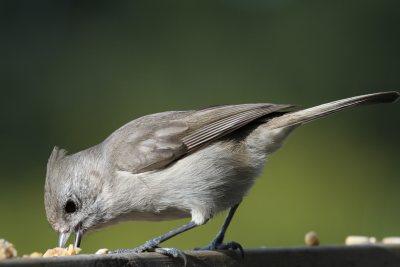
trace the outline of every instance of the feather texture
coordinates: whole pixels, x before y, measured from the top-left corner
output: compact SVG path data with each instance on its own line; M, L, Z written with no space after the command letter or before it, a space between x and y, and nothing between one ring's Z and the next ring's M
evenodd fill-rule
M256 120L274 112L282 110L287 110L292 105L264 104L244 104L242 105L231 105L214 107L196 111L160 113L143 117L137 120L132 121L115 132L107 139L105 143L119 170L134 173L140 173L160 169L206 144L214 141ZM142 123L144 117L146 124Z

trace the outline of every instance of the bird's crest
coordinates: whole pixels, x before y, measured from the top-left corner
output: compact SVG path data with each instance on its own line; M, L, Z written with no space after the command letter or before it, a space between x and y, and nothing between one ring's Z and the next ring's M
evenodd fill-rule
M47 166L47 173L51 172L50 171L54 166L57 162L58 161L66 156L67 152L67 151L56 146L53 149L48 161Z

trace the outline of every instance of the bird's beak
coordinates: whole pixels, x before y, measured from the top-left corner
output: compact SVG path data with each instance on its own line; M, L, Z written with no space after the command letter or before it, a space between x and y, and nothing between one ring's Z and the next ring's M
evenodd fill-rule
M63 232L59 234L58 247L62 247L63 248L67 242L69 238L70 234L69 232Z
M80 246L83 234L83 231L79 229L79 230L76 231L75 238L74 247L79 248Z

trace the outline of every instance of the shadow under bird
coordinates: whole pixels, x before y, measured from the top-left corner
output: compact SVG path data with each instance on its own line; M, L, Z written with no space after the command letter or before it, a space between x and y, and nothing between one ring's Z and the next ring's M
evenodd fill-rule
M221 229L213 241L203 249L215 250L224 249L242 249L238 242L223 243L225 232L237 208L263 169L267 157L278 149L290 132L299 126L314 120L348 108L369 104L395 102L399 97L399 92L380 92L340 100L305 109L296 109L293 105L264 103L256 104L224 105L198 110L164 112L145 116L132 121L117 130L101 143L83 151L68 156L65 150L55 147L48 161L44 195L47 218L51 225L59 234L59 246L64 247L71 233L75 233L75 246L79 247L83 235L90 230L101 228L121 221L132 220L149 220L156 221L183 218L191 218L190 222L153 239L134 249L122 249L115 252L140 252L159 249L161 253L176 255L173 249L168 250L157 248L161 243L183 232L204 224L216 214L229 209L228 215Z

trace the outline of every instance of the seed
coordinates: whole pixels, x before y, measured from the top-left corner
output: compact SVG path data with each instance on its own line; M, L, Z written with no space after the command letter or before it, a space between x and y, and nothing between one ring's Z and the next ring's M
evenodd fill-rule
M15 257L17 256L17 252L13 244L3 239L0 239L0 260L2 260Z
M99 249L95 254L97 255L101 255L108 254L108 251L110 251L106 248L101 248L103 249Z
M376 239L375 237L361 236L348 236L345 241L345 244L348 245L369 245L374 244L376 243Z
M383 238L382 243L385 244L400 244L400 237L385 237L387 238Z
M80 248L76 248L71 244L67 247L69 248L63 248L57 247L52 249L48 249L44 254L43 257L50 257L67 256L78 255L81 250Z
M305 244L309 246L318 246L320 243L317 233L313 231L308 232L305 236Z

